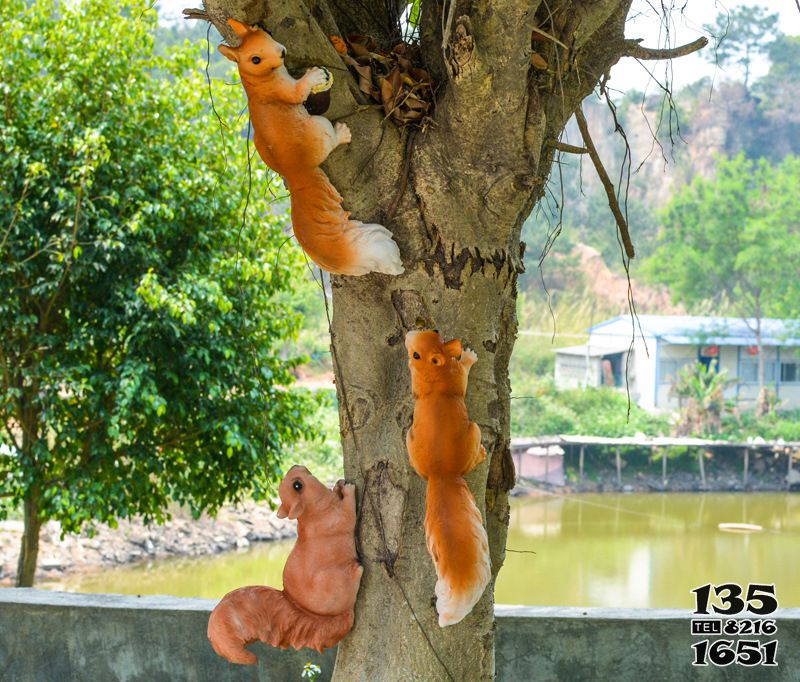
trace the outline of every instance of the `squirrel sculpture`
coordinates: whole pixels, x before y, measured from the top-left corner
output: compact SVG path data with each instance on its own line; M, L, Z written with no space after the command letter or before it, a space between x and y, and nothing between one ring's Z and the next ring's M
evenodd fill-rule
M395 275L403 272L398 246L385 226L352 220L341 206L342 198L319 166L337 146L351 142L351 133L344 123L331 124L324 116L311 116L303 105L312 90L326 83L328 77L325 71L316 67L308 70L302 78L295 80L284 67L286 49L263 30L228 19L228 23L242 42L238 47L219 45L220 52L237 65L247 96L256 149L265 163L284 178L290 192L293 230L298 242L314 262L328 272L345 275L362 275L372 271Z
M409 331L404 342L408 351L412 390L415 401L412 425L407 434L407 448L412 466L427 483L425 530L428 550L433 560L437 575L435 590L440 626L452 625L462 620L479 600L492 577L487 534L474 499L463 477L486 458L478 425L470 421L464 400L470 367L477 361L477 355L455 339L445 343L438 331Z
M283 590L262 586L243 587L226 594L211 613L208 625L208 638L217 653L233 663L254 664L258 658L244 646L259 640L276 647L300 649L305 646L320 651L337 643L350 631L354 622L354 607L363 570L356 553L354 535L356 519L355 486L339 481L331 491L319 481L304 467L295 465L289 470L279 488L281 504L277 512L279 518L297 519L297 541L286 562L283 573Z

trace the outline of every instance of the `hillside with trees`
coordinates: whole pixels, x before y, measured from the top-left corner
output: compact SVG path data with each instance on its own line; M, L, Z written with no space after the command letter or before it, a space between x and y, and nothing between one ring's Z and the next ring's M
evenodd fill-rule
M796 104L800 91L800 36L783 35L776 17L755 6L739 8L720 15L715 26L706 27L716 35L724 35L716 51L708 50L706 58L718 61L721 75L713 81L706 77L667 96L654 85L655 94L629 93L613 102L614 115L605 101L589 97L584 108L599 152L612 178L622 178L623 195L638 255L631 263L632 276L654 285L659 282L641 269L641 263L654 253L664 221L663 210L680 189L697 178L712 179L721 160L739 156L776 165L788 156L800 154L800 116ZM551 293L560 294L564 281L573 282L574 259L567 258L577 244L585 244L599 251L612 271L623 272L616 231L605 194L586 157L563 153L558 168L551 174L548 196L524 227L523 238L528 245L524 288L529 294L541 288L537 262L553 231L560 231L551 255L544 263L545 280ZM753 80L748 64L757 56L770 60L768 73ZM669 312L651 304L645 289L642 312ZM572 143L581 140L575 125L569 125L566 138ZM693 309L702 313L709 309L703 300L693 300ZM625 310L627 301L621 297L614 308L617 313ZM615 117L625 136L615 133ZM582 201L568 200L581 195Z

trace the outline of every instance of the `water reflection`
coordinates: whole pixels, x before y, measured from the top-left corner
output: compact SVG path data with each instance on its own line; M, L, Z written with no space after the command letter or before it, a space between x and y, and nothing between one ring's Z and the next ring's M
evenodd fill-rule
M800 496L789 494L672 494L647 494L556 496L513 501L507 547L526 553L508 553L496 587L497 603L558 605L690 608L693 604L690 589L709 582L775 582L781 606L800 606L800 581L796 580L800 546ZM42 587L87 592L112 592L134 594L164 594L217 598L237 586L258 583L280 587L282 566L293 542L258 544L244 552L197 559L163 560L133 567L115 568L96 575L74 577ZM718 523L755 523L765 528L760 534L737 534L720 532Z
M592 495L542 498L518 502L512 516L507 547L535 551L536 555L509 553L498 581L496 599L500 603L555 605L689 608L693 604L690 589L709 582L775 582L781 606L800 606L800 590L795 579L797 560L800 556L800 496L788 494L674 494ZM735 534L720 532L717 524L727 522L750 523L764 526L764 533Z

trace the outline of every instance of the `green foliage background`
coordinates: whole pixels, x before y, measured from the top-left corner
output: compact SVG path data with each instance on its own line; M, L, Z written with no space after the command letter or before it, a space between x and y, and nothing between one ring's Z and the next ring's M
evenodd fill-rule
M740 154L731 159L719 159L714 179L696 178L673 197L665 210L657 248L645 265L652 279L668 285L673 297L690 305L711 301L733 310L741 317L791 317L800 315L800 283L796 274L800 251L800 157L788 156L776 164L762 158L756 162Z
M249 177L241 88L215 83L213 97L224 129L210 110L203 58L196 47L183 46L162 57L155 53L156 12L144 0L83 0L76 2L7 0L0 9L6 47L0 60L0 397L1 442L7 446L0 457L0 516L23 499L35 499L41 519L58 518L65 530L77 530L83 523L141 514L146 519L163 519L170 501L188 505L195 514L247 495L268 496L280 474L281 459L294 441L313 434L306 423L313 399L288 388L301 358L284 352L286 340L297 334L301 319L285 295L302 267L298 248L285 236L285 207L271 198L284 193L272 175L255 160Z

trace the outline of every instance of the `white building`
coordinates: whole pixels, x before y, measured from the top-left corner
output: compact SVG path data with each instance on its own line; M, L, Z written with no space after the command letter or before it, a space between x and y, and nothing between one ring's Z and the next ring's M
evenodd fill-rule
M624 390L626 364L631 397L643 408L654 410L677 407L677 398L670 398L670 390L677 372L686 365L697 362L720 369L728 369L728 377L739 380L726 391L726 398L734 399L744 408L754 405L758 392L758 352L754 334L747 323L741 318L640 315L636 325L629 316L620 316L589 328L590 338L584 345L556 349L555 382L559 388L612 385ZM763 319L762 324L762 346L764 354L766 383L778 394L781 407L785 409L800 407L800 320Z

